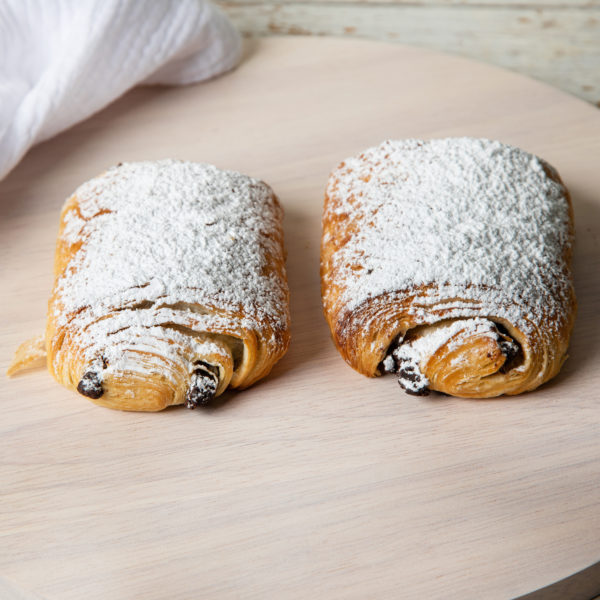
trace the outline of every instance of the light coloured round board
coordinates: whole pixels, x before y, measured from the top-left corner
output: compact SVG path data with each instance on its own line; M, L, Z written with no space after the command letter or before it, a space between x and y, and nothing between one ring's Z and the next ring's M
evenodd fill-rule
M329 39L275 38L249 43L244 61L234 72L205 84L179 88L138 88L84 123L33 149L1 185L1 366L4 370L19 342L44 331L60 205L79 184L118 162L169 157L207 162L265 179L283 202L293 325L291 349L266 380L241 393L229 393L212 409L189 411L180 406L157 414L124 413L102 408L59 386L44 370L1 381L0 576L10 586L49 600L375 598L509 598L531 593L583 570L600 560L600 371L599 367L600 111L545 85L496 68L420 49L377 43ZM355 372L337 355L321 312L318 261L322 199L328 173L339 161L387 138L464 136L492 137L540 155L556 166L572 193L576 220L575 284L580 306L568 360L558 378L531 394L488 401L456 399L433 394L422 399L404 394L393 376L368 380ZM591 578L571 589L592 596Z

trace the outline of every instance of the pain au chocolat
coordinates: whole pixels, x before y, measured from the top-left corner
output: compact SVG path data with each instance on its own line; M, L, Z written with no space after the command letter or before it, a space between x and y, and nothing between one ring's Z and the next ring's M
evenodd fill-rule
M171 405L186 403L191 408L211 400L228 388L245 388L268 374L275 362L283 356L289 343L289 296L285 271L281 207L271 188L259 180L204 164L167 160L122 164L83 184L66 202L62 211L55 260L55 282L49 305L45 337L22 344L9 370L11 374L42 358L57 381L104 406L126 410L157 411Z
M321 252L321 278L323 307L335 344L346 361L359 372L370 377L395 372L407 393L421 394L434 390L461 397L484 398L533 390L556 375L565 360L576 309L571 270L573 226L571 199L556 170L542 159L515 147L484 139L456 138L426 141L410 140L385 142L341 163L331 174L326 191Z

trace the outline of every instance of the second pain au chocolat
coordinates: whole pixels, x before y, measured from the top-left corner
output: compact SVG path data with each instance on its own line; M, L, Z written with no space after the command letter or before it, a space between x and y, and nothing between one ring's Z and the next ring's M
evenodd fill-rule
M285 271L281 207L271 188L259 180L204 164L166 160L153 162L125 163L80 186L63 206L55 259L55 284L49 304L46 335L21 345L8 373L13 373L37 359L45 360L50 373L62 384L101 405L117 409L151 411L182 403L192 408L208 402L228 388L245 388L266 375L286 351L289 341L289 296Z
M403 389L412 394L426 394L430 389L461 397L483 398L531 391L557 374L565 359L576 310L571 271L573 220L570 196L556 170L543 160L523 150L487 139L452 138L427 141L413 140L387 141L341 163L331 175L326 191L321 252L321 281L324 312L337 348L352 368L369 377L395 372Z

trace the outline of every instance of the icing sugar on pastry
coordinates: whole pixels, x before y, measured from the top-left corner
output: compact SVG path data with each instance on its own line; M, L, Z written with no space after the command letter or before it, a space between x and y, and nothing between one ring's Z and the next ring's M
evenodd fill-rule
M465 397L490 397L532 390L558 373L566 355L576 309L571 270L573 230L570 197L557 172L543 160L523 150L487 139L450 138L429 141L409 140L385 142L341 163L331 174L325 196L321 253L321 281L324 312L338 350L349 364L363 375L374 376L387 372L398 372L401 387L419 395L431 389Z
M562 185L548 176L552 168L534 155L499 142L481 139L460 138L426 141L415 140L388 141L342 163L332 175L326 194L337 201L326 206L326 217L338 219L350 233L348 241L333 255L333 268L346 279L339 298L330 300L344 303L347 312L381 294L423 286L421 296L413 302L425 307L441 298L461 298L454 306L457 314L476 305L514 323L525 331L542 314L558 318L564 301L571 293L572 282L566 275L565 261L570 254L569 208Z
M263 182L233 171L222 171L210 165L170 160L120 164L79 187L63 209L57 249L55 286L50 305L47 333L51 373L70 386L76 379L79 393L120 409L124 395L141 399L126 405L135 409L155 410L186 401L189 406L200 405L229 386L244 387L265 375L286 349L289 341L288 289L285 276L281 208L271 188ZM185 399L182 386L189 384Z
M281 322L286 296L276 277L268 275L268 267L264 262L264 246L274 247L277 242L270 237L274 221L280 220L280 209L274 201L269 187L257 180L235 172L220 170L210 165L165 160L153 162L125 163L84 184L75 191L80 207L66 214L63 241L76 244L82 237L86 239L85 247L75 255L57 288L66 316L87 306L93 312L122 308L140 301L191 302L212 306L216 302L233 310L242 310L246 319L255 322L266 318L273 323Z
M9 369L11 375L46 357L46 366L58 382L103 406L123 410L157 411L173 405L186 404L191 408L205 404L228 389L245 389L268 375L274 364L284 355L289 344L289 310L281 206L272 189L263 182L233 171L222 171L211 165L169 160L121 164L80 186L66 201L62 210L54 266L54 286L49 302L45 336L21 344Z

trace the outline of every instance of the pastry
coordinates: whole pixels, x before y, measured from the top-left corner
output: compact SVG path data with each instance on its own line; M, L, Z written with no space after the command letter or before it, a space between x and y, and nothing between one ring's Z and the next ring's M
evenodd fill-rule
M49 305L45 337L26 342L17 352L9 374L45 358L49 371L59 382L102 405L117 409L153 411L184 402L191 408L207 402L228 388L245 388L266 375L286 351L289 341L289 296L285 271L281 207L271 188L259 180L208 165L169 160L121 164L80 186L63 206L55 259L55 282Z
M455 138L426 141L387 141L341 163L330 176L325 197L321 254L322 305L335 343L343 358L357 371L369 377L395 372L402 387L409 393L424 394L432 389L459 397L485 398L531 391L557 374L565 359L576 310L571 271L573 224L571 199L556 170L541 159L518 148L485 139Z

